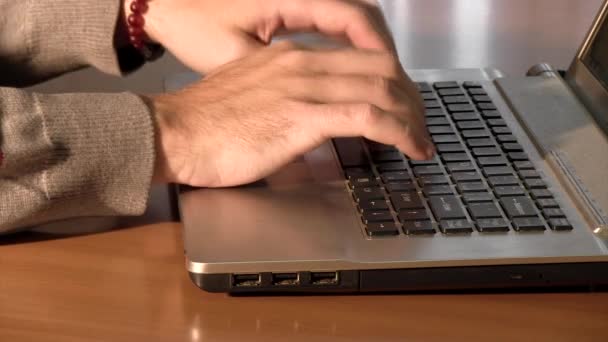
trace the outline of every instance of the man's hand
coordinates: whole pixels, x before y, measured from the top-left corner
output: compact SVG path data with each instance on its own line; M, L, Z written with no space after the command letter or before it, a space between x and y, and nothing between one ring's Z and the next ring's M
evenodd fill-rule
M398 62L391 52L353 49L323 50L307 50L289 42L282 42L221 67L196 84L174 93L162 94L151 98L155 111L157 126L157 161L155 181L181 183L196 186L214 187L240 185L263 178L300 155L316 147L331 137L348 137L361 136L387 144L394 145L414 159L424 159L432 156L434 148L428 136L423 119L411 98L408 83Z
M346 37L356 48L383 50L387 51L393 49L393 43L380 10L373 0L148 0L148 9L144 15L146 32L152 40L162 44L187 66L201 73L207 73L215 68L228 62L242 57L269 44L272 38L278 34L305 31L316 31L327 36ZM125 0L125 12L129 13L129 0Z

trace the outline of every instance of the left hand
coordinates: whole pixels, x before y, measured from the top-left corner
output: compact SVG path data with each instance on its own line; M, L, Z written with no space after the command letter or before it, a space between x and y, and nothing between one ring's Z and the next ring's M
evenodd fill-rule
M219 66L249 54L254 51L269 44L272 38L278 34L305 31L315 31L331 37L346 37L355 48L389 51L394 51L394 45L380 9L374 0L148 0L148 9L144 16L146 22L144 28L150 38L164 46L186 65L196 71L206 73ZM125 0L125 12L128 17L130 0Z

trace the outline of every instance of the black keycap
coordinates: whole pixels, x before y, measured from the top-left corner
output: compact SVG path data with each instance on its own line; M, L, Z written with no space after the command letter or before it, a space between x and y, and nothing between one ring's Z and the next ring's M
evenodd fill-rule
M461 135L465 138L480 138L489 137L490 135L489 131L488 131L484 129L479 129L475 130L463 130Z
M442 98L443 102L447 104L456 104L469 103L469 101L467 97L465 96L445 96L443 97Z
M495 143L492 139L488 138L475 138L471 139L467 139L466 142L469 147L496 147Z
M495 192L498 197L515 196L524 195L525 193L525 189L518 185L514 185L508 186L509 185L505 186L497 186L493 188Z
M542 231L546 229L541 219L537 217L522 217L513 219L514 229L518 231Z
M403 181L399 182L390 182L385 184L385 186L386 190L390 193L408 191L414 191L416 190L415 186L412 182L408 181Z
M363 187L361 188L355 188L353 192L353 194L356 200L361 201L375 200L380 199L384 199L384 194L381 189L382 188L376 187Z
M551 198L541 198L543 199L538 199L536 202L541 209L550 208L559 208L559 205L555 199Z
M387 163L377 164L377 168L379 172L392 171L402 171L407 170L407 165L403 162L391 162Z
M482 103L478 103L477 106L480 110L496 110L495 104L486 102L480 102Z
M468 90L468 91L470 95L487 95L487 94L484 89L478 88L472 88Z
M531 161L515 161L513 164L517 170L534 170L534 166Z
M391 145L388 145L372 141L366 140L365 139L365 144L367 145L369 150L373 153L378 152L387 152L389 151L394 152L398 152L398 151L395 146Z
M424 220L428 220L429 216L426 210L427 209L407 209L403 210L400 210L398 216L400 220L400 221L405 222L403 221Z
M369 200L359 201L358 206L359 210L362 212L371 211L388 210L389 208L387 202L383 199L379 200Z
M534 199L551 198L553 197L550 191L546 189L532 189L530 192L531 195Z
M548 220L551 229L558 231L572 230L573 228L572 226L567 219L563 218L553 218Z
M471 203L468 205L469 211L472 217L476 219L487 218L498 218L502 217L501 213L496 205L492 202L483 202L479 203Z
M499 156L493 156L489 157L479 157L478 160L479 164L484 167L486 166L503 165L507 165L508 163L507 159L505 157Z
M452 115L453 120L458 121L477 120L481 119L480 118L480 117L477 113L473 112L457 112Z
M425 93L421 93L421 98L422 96L423 100L436 100L436 96L432 92L429 92Z
M487 119L500 118L502 117L500 113L498 111L494 110L483 110L481 113L483 118Z
M547 187L543 180L542 180L538 178L532 178L528 179L524 179L524 185L529 189L543 189L547 188Z
M509 231L509 227L507 221L502 218L487 218L483 219L480 219L476 221L479 232L504 232Z
M428 109L436 108L440 108L441 106L438 100L425 100L424 103L425 108Z
M517 142L516 138L511 134L502 134L496 136L497 140L501 143L516 142Z
M444 96L463 95L464 95L464 92L459 88L443 88L445 89L440 89L438 90L438 94L443 97Z
M395 171L393 172L387 172L381 173L381 177L382 179L385 183L399 181L410 180L411 178L408 172L406 171Z
M448 184L449 182L448 178L446 176L442 175L423 175L419 177L418 178L419 183L423 186L427 185Z
M430 117L426 119L426 125L429 126L448 125L449 125L449 121L448 121L447 117Z
M510 134L511 132L509 128L505 126L497 126L491 128L493 133L496 134Z
M434 108L430 109L426 109L425 111L425 115L427 118L430 117L439 117L446 116L446 113L443 108Z
M441 155L441 156L445 162L455 162L470 161L470 160L469 156L465 153L445 153Z
M496 126L506 126L506 122L502 119L491 119L487 120L488 125L493 127Z
M372 222L393 222L393 218L390 212L386 210L382 210L384 211L364 211L362 214L362 219L364 224L368 224Z
M396 210L409 209L418 209L425 208L420 197L416 192L411 191L409 192L395 193L390 196L393 206Z
M508 152L518 152L523 151L523 147L520 144L516 143L506 143L502 144L502 146L503 149Z
M472 151L473 155L477 157L488 156L500 156L501 152L498 148L494 147L476 147L478 148L473 148Z
M487 177L501 175L511 175L515 172L514 171L510 166L488 166L490 167L485 167L483 168L483 172Z
M409 161L412 166L427 165L433 165L438 164L438 161L435 156L433 159L427 160L411 160Z
M466 81L464 82L463 83L463 87L470 90L469 91L473 90L470 88L480 88L482 87L480 83L475 81Z
M378 186L378 183L375 177L369 177L366 176L362 177L354 177L350 178L349 183L349 184L351 188L365 187L373 187Z
M341 164L343 168L346 168L358 166L368 166L368 160L363 148L360 138L338 138L332 140Z
M423 175L434 175L443 174L442 168L438 165L419 165L421 166L417 166L413 167L413 170L414 174L418 176Z
M450 173L462 171L471 171L475 170L473 163L466 161L464 162L456 162L446 163L446 167L448 171Z
M431 136L434 143L448 143L459 142L459 140L457 136L453 134L440 134L438 135L433 135Z
M447 105L447 107L448 111L452 113L455 112L465 112L474 111L475 109L473 105L469 104L449 104L451 105Z
M430 134L454 134L454 129L451 127L453 126L445 125L443 126L432 126L428 127L428 130Z
M536 216L537 214L534 208L534 204L528 197L518 196L516 197L508 197L500 198L499 200L503 208L507 214L510 218L523 217Z
M488 178L488 183L493 187L508 185L519 185L518 180L515 176L511 175L503 175L499 176L492 176Z
M540 174L535 170L521 170L520 172L519 170L519 175L523 178L540 178Z
M435 234L436 232L432 225L431 221L427 220L422 221L409 221L403 222L403 232L408 235L431 234Z
M474 121L461 121L457 122L457 125L458 129L462 130L469 129L481 129L485 128L485 126L483 122L478 120Z
M432 88L431 87L428 83L424 82L418 82L417 85L418 89L421 93L432 92Z
M475 95L473 96L473 100L476 104L477 103L491 102L491 100L489 96L485 95Z
M487 189L483 183L479 182L467 182L463 183L459 183L457 186L460 193L473 192L478 192L487 191Z
M453 192L452 188L448 185L428 185L423 187L423 192L428 198L428 196L437 195L446 195L453 194Z
M440 221L440 227L441 231L445 234L460 233L469 233L473 231L473 225L465 219L458 219L456 220L444 220Z
M376 222L372 223L369 223L366 228L367 234L370 236L382 236L397 235L398 233L397 227L394 222Z
M375 176L371 170L367 168L348 168L344 170L346 178L350 180L354 178L359 178L364 177L371 178L375 178Z
M429 196L429 205L437 220L450 219L465 218L465 214L463 209L461 205L456 196L450 195L440 195L436 196Z
M510 152L508 153L507 154L508 158L513 161L527 161L528 159L528 157L526 153L524 152Z
M543 216L545 216L547 218L562 218L566 216L560 208L547 208L542 210Z
M467 172L458 172L452 173L452 177L454 181L455 182L459 183L464 182L468 182L475 181L479 182L481 181L481 177L479 173L475 171L469 171Z
M457 82L451 81L447 81L449 82L435 82L433 85L435 89L456 88L459 88L459 84Z
M462 144L458 143L445 144L441 143L443 144L436 144L436 148L439 153L454 152L464 152L465 148Z
M379 152L373 152L371 156L373 161L377 162L401 161L403 160L403 156L400 152L396 151L381 151Z
M482 202L489 202L493 200L493 198L492 194L486 191L484 192L472 192L464 193L463 195L463 199L467 204L471 203Z

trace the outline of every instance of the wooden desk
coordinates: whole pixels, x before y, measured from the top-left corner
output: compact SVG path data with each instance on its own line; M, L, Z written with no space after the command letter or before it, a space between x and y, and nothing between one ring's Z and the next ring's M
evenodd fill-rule
M205 293L191 284L184 267L180 225L176 223L161 223L89 235L59 238L41 234L28 234L0 239L0 341L217 341L264 340L393 341L498 340L605 341L608 330L608 293L467 294L270 297L231 297L226 295ZM547 61L566 68L599 5L600 0L489 0L485 1L463 0L385 0L384 4L397 38L400 52L409 67L426 68L496 66L509 73L523 73L528 66L540 61Z

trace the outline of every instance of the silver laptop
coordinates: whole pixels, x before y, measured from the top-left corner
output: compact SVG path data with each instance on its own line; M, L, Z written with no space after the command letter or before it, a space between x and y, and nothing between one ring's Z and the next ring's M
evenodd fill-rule
M349 292L438 290L554 286L588 286L608 284L608 76L608 5L606 1L566 75L548 71L537 77L503 77L498 70L410 70L425 101L428 127L439 153L432 161L411 161L392 147L356 138L336 139L307 154L267 179L247 186L225 189L179 188L179 208L184 227L186 267L195 285L210 292L250 293L257 292ZM197 78L192 74L168 80L168 89L180 88Z

